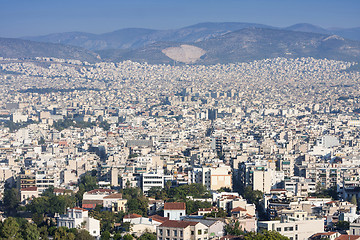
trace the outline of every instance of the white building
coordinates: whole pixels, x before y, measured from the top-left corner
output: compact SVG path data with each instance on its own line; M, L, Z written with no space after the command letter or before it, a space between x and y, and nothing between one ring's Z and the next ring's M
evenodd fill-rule
M293 176L289 179L285 179L284 183L285 187L285 191L286 190L293 193L296 196L300 196L304 197L308 196L308 193L315 193L316 189L316 183L311 179L307 179L303 177Z
M168 217L170 221L171 220L179 220L186 215L186 206L184 202L169 202L164 204L164 217Z
M38 188L36 187L29 187L27 188L22 188L20 191L20 199L21 203L26 204L28 201L33 199L39 197Z
M166 181L174 179L173 178L173 177L169 175L164 175L163 171L159 171L159 170L155 172L153 172L145 173L141 175L141 183L142 191L143 191L145 195L151 188L156 187L164 188L165 184Z
M315 234L315 233L324 232L324 219L319 219L312 217L307 217L306 212L302 212L301 215L302 216L296 215L293 217L285 216L284 215L280 221L258 221L258 230L261 231L262 229L270 231L276 231L292 240L307 240L311 236Z
M88 216L88 211L84 209L76 207L75 208L67 209L67 213L65 215L61 215L57 220L58 220L57 224L58 228L63 226L69 228L86 229L91 235L97 238L100 236L100 221L95 219Z

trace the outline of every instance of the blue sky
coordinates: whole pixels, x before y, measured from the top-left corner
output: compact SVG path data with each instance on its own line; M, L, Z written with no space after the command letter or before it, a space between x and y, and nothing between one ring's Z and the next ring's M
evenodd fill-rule
M31 36L62 32L79 31L94 33L103 33L129 27L139 27L157 29L169 29L182 27L202 22L248 22L259 23L282 27L298 23L309 23L323 27L360 27L360 0L220 0L115 0L0 0L0 37L12 37Z

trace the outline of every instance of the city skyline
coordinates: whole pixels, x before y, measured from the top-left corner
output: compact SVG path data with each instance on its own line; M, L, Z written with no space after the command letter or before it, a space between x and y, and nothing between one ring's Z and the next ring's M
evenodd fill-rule
M127 28L175 29L203 22L248 22L265 24L280 27L288 26L299 23L308 23L325 28L335 27L340 28L360 27L360 17L358 13L360 2L354 0L340 1L285 1L281 0L267 1L260 0L252 1L235 1L231 0L221 1L168 1L160 0L148 2L143 0L133 1L116 1L110 0L105 2L89 1L79 1L73 2L67 1L30 1L18 0L14 1L3 1L0 13L0 37L17 37L43 35L54 33L79 31L98 34Z

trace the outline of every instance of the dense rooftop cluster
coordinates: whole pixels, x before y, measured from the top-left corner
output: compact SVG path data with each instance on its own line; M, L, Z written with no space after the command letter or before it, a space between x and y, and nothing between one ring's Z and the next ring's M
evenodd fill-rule
M336 229L336 221L355 221L358 216L351 198L360 196L359 178L360 174L360 101L360 73L346 70L356 63L311 58L288 59L280 58L233 64L201 65L153 65L128 61L117 63L92 63L50 58L27 59L0 59L0 117L2 124L0 128L0 183L2 192L11 185L21 193L21 203L27 205L49 187L72 191L82 198L75 203L79 207L91 209L100 204L108 211L126 211L130 214L140 213L131 209L116 192L132 187L140 188L150 198L149 211L142 216L130 215L121 221L135 224L143 222L147 214L157 214L167 200L183 201L187 199L175 197L170 190L182 185L203 184L213 198L202 198L212 203L207 209L196 208L196 213L175 209L154 221L151 229L156 231L158 239L164 239L162 233L177 226L175 222L192 213L200 216L223 210L228 221L227 233L231 233L236 221L249 232L258 229L275 230L288 237L303 239L325 230L322 218L327 217L326 229ZM101 189L111 189L115 192L89 191L81 186L82 177L92 171ZM203 233L213 231L205 222L190 223L190 218L180 224L184 235L196 230ZM73 225L68 219L80 208L68 211L57 223ZM217 193L225 189L235 192L226 194ZM84 217L96 224L87 214L83 213ZM295 219L299 226L289 224ZM192 203L186 202L186 211ZM271 228L275 223L280 230ZM96 236L101 234L95 226ZM312 195L323 198L308 198Z

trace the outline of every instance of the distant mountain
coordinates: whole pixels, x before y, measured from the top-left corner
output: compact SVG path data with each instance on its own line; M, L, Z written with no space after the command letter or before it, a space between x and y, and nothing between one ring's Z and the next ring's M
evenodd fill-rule
M43 36L25 37L22 39L44 42L59 43L67 45L77 46L92 50L125 49L133 49L140 48L158 42L184 42L193 43L211 39L235 31L247 28L281 29L279 28L267 25L252 23L230 22L215 23L210 22L192 25L182 28L170 30L158 30L139 28L131 28L121 29L113 32L101 34L93 34L81 32L55 33ZM305 23L300 23L282 29L285 30L317 33L333 35L334 34L353 40L360 40L360 28L342 29L326 29L313 25Z
M171 41L180 42L196 42L208 39L240 29L252 27L273 28L273 27L261 24L247 23L227 22L225 23L202 23L174 30L157 30L138 28L128 28L108 33L100 34L92 34L80 32L74 32L50 34L45 36L25 37L23 39L31 40L41 42L45 42L58 43L82 47L92 50L121 49L132 49L142 47L157 42Z
M301 24L296 24L282 29L285 30L289 30L293 31L308 32L324 34L331 34L332 32L328 30L311 24L305 23L299 23Z
M299 24L291 26L286 29L277 29L270 26L248 23L202 23L175 30L156 30L135 28L130 28L100 35L77 32L72 33L47 35L46 40L75 45L75 43L88 48L102 49L95 52L78 47L52 43L37 42L26 40L0 38L0 56L13 58L36 57L53 57L95 62L99 60L99 54L102 60L113 61L131 60L141 62L174 64L173 63L209 64L239 62L250 61L259 59L279 57L305 57L324 58L360 62L360 42L345 39L337 35L328 35L313 32L324 32L328 30L308 24ZM338 29L332 29L331 31L342 31L347 34L356 34L357 29L350 30Z
M336 29L330 30L334 33L345 38L355 40L360 41L360 27L356 27L358 28L339 29Z
M354 28L342 28L344 29L338 28L332 28L326 29L310 24L304 23L300 23L302 24L296 24L282 29L287 30L317 33L323 34L334 35L338 35L344 38L352 40L360 41L360 27Z
M360 61L360 42L347 40L335 35L330 35L273 29L257 28L247 28L241 30L228 33L206 40L194 43L162 42L155 43L145 47L133 50L117 50L97 51L104 58L113 61L130 60L142 62L157 63L168 63L173 64L175 59L180 62L186 62L182 59L189 57L188 62L194 62L197 64L209 64L239 62L250 61L259 59L281 57L306 57L323 58L352 61ZM199 48L205 52L195 61L193 61L193 55L191 55L191 46ZM171 55L167 54L170 50Z
M92 62L96 62L100 60L100 56L95 53L85 49L77 47L63 45L61 44L48 43L36 42L27 40L8 38L0 38L0 57L9 58L23 58L46 57L52 57L66 59L71 59Z

